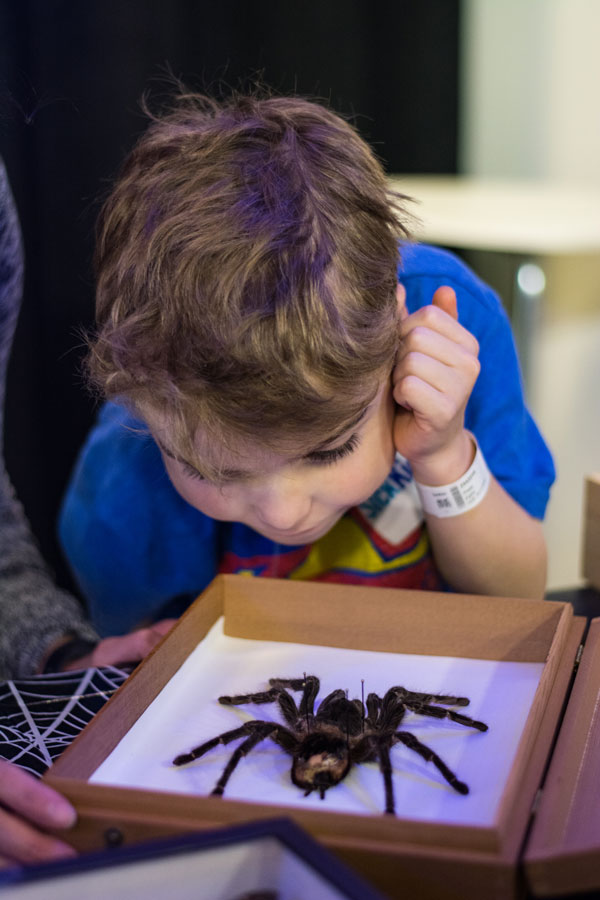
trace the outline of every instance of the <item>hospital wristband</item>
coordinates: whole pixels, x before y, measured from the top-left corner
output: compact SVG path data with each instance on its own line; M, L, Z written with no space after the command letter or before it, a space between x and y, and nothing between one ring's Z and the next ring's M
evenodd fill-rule
M415 482L425 512L440 518L449 517L460 515L477 506L485 496L490 485L491 475L479 446L476 443L476 450L475 457L470 467L462 477L450 484L438 486L429 486Z

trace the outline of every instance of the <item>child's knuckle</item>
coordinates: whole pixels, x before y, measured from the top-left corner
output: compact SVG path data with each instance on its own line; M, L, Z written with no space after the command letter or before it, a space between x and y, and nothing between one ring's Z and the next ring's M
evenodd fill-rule
M414 374L408 373L403 380L403 386L406 394L413 394L417 388L421 380Z
M441 312L438 308L433 305L428 305L422 308L422 318L426 326L430 326L434 325L438 320Z
M407 354L404 360L404 369L405 375L415 374L414 373L422 357L422 355L416 348L412 348Z
M481 364L478 358L470 356L469 361L469 370L472 377L474 381L478 376L481 370Z
M481 366L478 357L468 350L470 349L462 347L460 351L460 362L459 367L465 374L468 378L475 378L478 376Z
M427 340L430 330L422 326L416 326L412 333L412 339L410 343L411 350L416 351L422 351L425 349Z

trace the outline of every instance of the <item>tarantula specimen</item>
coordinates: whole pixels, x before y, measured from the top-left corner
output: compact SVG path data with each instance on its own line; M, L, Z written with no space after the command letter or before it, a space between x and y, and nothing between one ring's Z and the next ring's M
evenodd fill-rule
M201 757L220 744L226 745L240 738L244 739L232 754L211 794L221 796L239 761L263 740L270 738L292 758L291 781L308 795L316 790L323 800L327 790L342 781L355 764L375 761L379 763L385 790L385 813L395 815L395 807L390 750L396 744L401 743L434 765L452 788L463 795L469 792L468 786L459 780L438 755L411 733L399 728L407 711L439 719L447 718L461 725L487 732L487 725L444 706L468 706L469 699L462 697L413 692L399 686L391 687L382 698L373 692L367 695L366 705L359 699L350 700L342 689L334 690L321 701L315 714L314 708L320 685L318 677L312 675L301 678L271 678L269 690L244 695L219 697L219 704L230 705L277 703L286 725L271 721L253 720L215 737L173 760L174 765L181 766ZM303 693L298 706L289 690Z

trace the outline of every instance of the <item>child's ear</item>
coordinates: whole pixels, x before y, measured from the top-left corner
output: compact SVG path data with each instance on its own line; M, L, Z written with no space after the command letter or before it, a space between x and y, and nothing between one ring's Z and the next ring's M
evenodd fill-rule
M407 318L409 314L406 305L406 290L402 284L398 283L397 286L396 293L398 308L399 316L401 321Z

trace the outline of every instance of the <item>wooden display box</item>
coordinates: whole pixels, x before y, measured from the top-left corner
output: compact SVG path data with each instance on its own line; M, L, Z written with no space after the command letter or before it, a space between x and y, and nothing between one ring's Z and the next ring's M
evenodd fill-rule
M297 582L229 575L216 578L150 656L139 667L47 773L46 781L69 797L80 815L71 840L81 850L100 849L117 836L123 843L269 818L278 812L290 817L390 897L507 899L518 895L523 885L523 845L570 688L585 623L565 603ZM266 804L92 784L89 780L222 614L226 634L235 637L378 651L489 660L542 663L544 669L491 827L460 826L380 815L363 815L273 806ZM600 680L600 655L592 652L600 636L595 621L560 736L524 857L528 881L535 892L547 894L600 886L600 867L596 846L600 838L600 804L596 803L600 736L590 743L588 733L599 727L595 719ZM571 801L582 800L591 822L591 833L581 826Z

